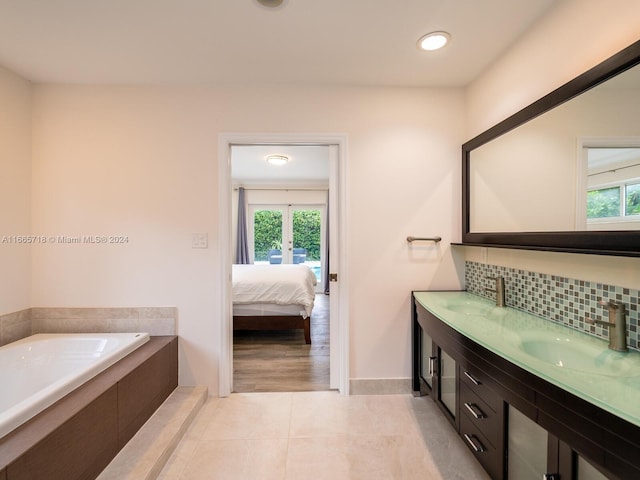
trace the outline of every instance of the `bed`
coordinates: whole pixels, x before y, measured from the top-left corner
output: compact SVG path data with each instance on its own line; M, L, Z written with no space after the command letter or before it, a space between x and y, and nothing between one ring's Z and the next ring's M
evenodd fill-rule
M233 326L235 330L262 330L303 329L306 344L311 344L310 331L310 319L315 296L316 277L308 266L301 264L277 264L275 265L233 265L232 280Z

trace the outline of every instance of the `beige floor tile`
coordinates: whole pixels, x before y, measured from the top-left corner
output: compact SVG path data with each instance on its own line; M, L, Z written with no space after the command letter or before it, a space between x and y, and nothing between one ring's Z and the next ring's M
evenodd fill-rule
M183 472L189 464L200 442L196 439L185 436L185 437L173 452L163 469L159 478L162 480L163 475L169 479L180 478Z
M161 473L160 480L238 479L323 480L394 479L411 480L484 480L488 479L481 467L434 403L427 397L417 398L407 395L342 396L335 392L296 392L235 394L223 399L210 399L203 407L179 446Z
M248 394L235 394L219 400L219 404L203 436L203 441L226 439L248 439L259 438L284 439L288 438L293 393L250 393Z
M391 435L403 435L418 432L415 420L407 404L408 395L360 396L352 396L348 397L340 395L336 392L317 392L294 393L290 433L292 437L309 436L364 434Z
M445 478L440 473L425 449L419 437L410 436L349 435L349 436L297 438L290 440L286 480L326 479L331 480L375 480L426 479L437 480Z
M192 423L188 432L186 434L192 438L200 438L209 428L209 424L214 418L222 400L221 398L214 397L210 397L203 406L197 416Z
M248 480L252 479L269 480L284 480L288 439L240 439L235 440L204 441L200 443L190 462L180 478L187 480Z

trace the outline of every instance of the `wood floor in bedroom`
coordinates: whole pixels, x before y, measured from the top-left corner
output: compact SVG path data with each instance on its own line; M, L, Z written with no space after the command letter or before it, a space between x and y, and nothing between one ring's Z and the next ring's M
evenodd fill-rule
M234 332L234 366L233 391L238 393L261 392L291 392L329 390L329 296L322 294L316 294L311 320L311 345L305 344L302 330L266 331L242 331Z

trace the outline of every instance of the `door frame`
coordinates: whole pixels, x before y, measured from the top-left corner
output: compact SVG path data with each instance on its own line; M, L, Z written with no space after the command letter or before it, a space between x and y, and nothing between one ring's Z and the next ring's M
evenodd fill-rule
M347 136L338 134L332 135L304 134L231 134L225 133L218 136L218 239L220 260L219 279L220 332L218 380L220 397L225 397L231 394L233 387L233 332L231 286L232 245L230 228L231 223L232 191L231 166L231 147L241 145L322 145L331 147L332 155L330 166L331 224L337 226L337 240L331 244L331 259L337 258L330 271L338 275L339 282L332 282L331 291L330 388L336 389L343 395L349 395L349 333L348 300L348 273L345 259L347 232Z

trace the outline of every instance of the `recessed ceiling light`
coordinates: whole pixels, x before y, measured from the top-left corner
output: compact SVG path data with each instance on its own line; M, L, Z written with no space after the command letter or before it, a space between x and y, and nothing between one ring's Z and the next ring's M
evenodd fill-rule
M446 32L442 31L438 31L429 33L420 38L418 42L418 47L422 50L430 51L437 50L445 46L448 42L450 38L450 34Z
M289 160L290 159L286 156L282 155L267 155L266 160L269 164L279 166L285 165Z

